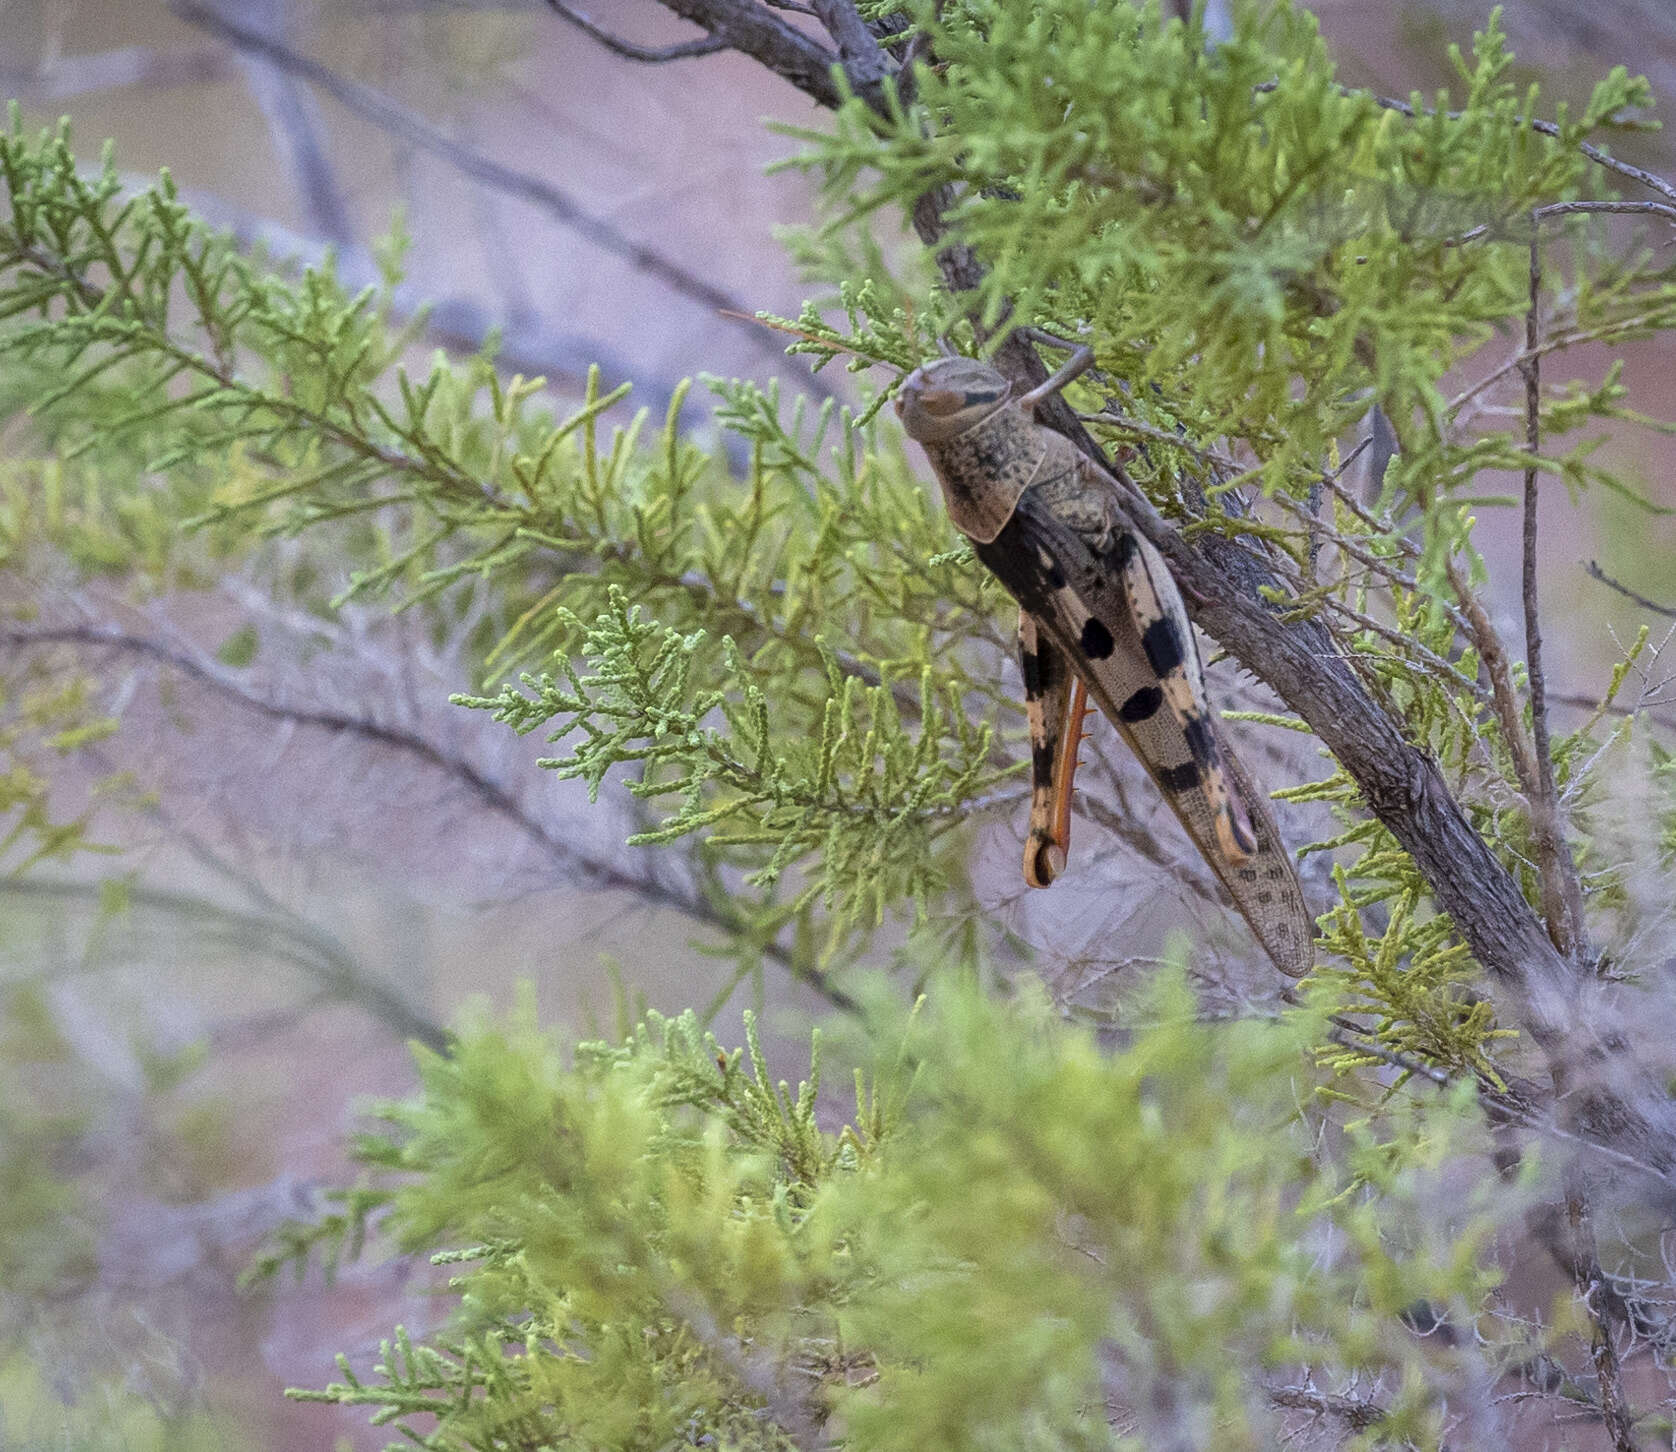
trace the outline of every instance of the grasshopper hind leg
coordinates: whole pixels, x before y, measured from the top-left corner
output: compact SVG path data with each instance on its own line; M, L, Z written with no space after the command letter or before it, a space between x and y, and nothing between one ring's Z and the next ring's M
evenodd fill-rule
M1084 731L1086 696L1083 682L1071 672L1063 654L1038 631L1033 618L1021 611L1018 629L1018 650L1024 680L1032 756L1032 788L1029 831L1024 849L1023 876L1030 887L1047 888L1065 869L1069 845L1072 784Z

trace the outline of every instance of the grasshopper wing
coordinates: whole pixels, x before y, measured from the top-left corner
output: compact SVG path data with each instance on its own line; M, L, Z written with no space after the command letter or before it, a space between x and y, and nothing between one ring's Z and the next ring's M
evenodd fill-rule
M1229 755L1221 741L1209 704L1196 640L1176 583L1156 549L1142 537L1125 532L1118 539L1117 551L1131 618L1164 699L1199 768L1201 788L1214 817L1217 842L1223 858L1234 868L1243 865L1257 850L1247 807L1224 765Z
M1197 696L1177 711L1166 698L1174 684L1150 659L1125 577L1124 532L1117 532L1104 552L1097 551L1088 534L1067 524L1037 491L1027 491L1005 529L993 542L974 544L979 557L1003 582L1035 624L1038 633L1068 659L1093 698L1135 752L1277 967L1295 977L1312 967L1313 925L1297 878L1265 799L1252 789L1246 773L1225 748L1203 698L1202 676ZM1185 635L1177 667L1190 687L1191 633ZM1155 568L1169 578L1160 559Z

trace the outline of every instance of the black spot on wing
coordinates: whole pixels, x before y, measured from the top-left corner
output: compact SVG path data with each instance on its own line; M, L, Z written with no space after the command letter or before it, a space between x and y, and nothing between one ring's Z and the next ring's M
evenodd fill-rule
M1239 848L1248 855L1257 852L1259 846L1243 804L1235 793L1231 793L1227 809L1228 823L1235 841Z
M1085 655L1091 660L1104 660L1111 656L1115 647L1115 641L1109 629L1098 619L1091 617L1083 625L1080 637L1080 647Z
M1217 739L1208 720L1203 717L1195 717L1186 723L1183 730L1189 749L1196 761L1206 765L1214 764L1219 758Z
M1031 699L1041 699L1045 693L1041 657L1036 650L1026 650L1021 647L1019 654L1021 669L1026 696Z
M1185 648L1179 632L1173 622L1162 617L1148 625L1142 637L1142 644L1149 663L1157 675L1164 676L1181 667L1185 660Z
M1119 537L1117 544L1117 557L1120 568L1126 568L1137 553L1139 548L1134 535L1125 530Z
M1033 778L1038 781L1047 781L1052 778L1054 767L1054 752L1050 742L1032 742L1032 766Z
M1200 767L1194 760L1179 765L1159 768L1158 774L1161 784L1165 790L1173 794L1185 793L1197 787L1201 779Z
M1150 719L1159 709L1163 701L1163 691L1154 684L1138 688L1121 706L1119 713L1122 720L1127 723L1137 723Z

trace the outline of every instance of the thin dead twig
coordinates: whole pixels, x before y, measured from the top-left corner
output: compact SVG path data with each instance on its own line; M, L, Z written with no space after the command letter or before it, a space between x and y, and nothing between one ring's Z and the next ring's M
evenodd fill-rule
M1579 151L1597 164L1657 192L1671 202L1676 204L1676 187L1652 173L1616 158L1588 141L1578 144ZM1375 96L1374 100L1381 108L1395 111L1412 119L1419 115L1435 115L1429 108L1419 111L1409 103L1394 98ZM1557 124L1534 118L1528 118L1522 123L1540 134L1558 138L1563 134ZM1460 111L1445 112L1448 119L1460 119Z
M1571 215L1606 214L1657 216L1676 225L1676 208L1664 203L1645 201L1585 201L1579 200L1547 204L1534 208L1529 214L1535 226L1554 218ZM1491 224L1482 224L1448 240L1446 246L1462 246L1486 236L1500 233L1500 229Z
M1543 277L1540 234L1533 233L1529 247L1526 359L1521 366L1525 396L1527 460L1523 480L1522 587L1526 644L1527 686L1530 701L1535 778L1531 804L1542 887L1544 915L1558 951L1578 962L1587 952L1581 886L1561 819L1554 779L1546 699L1538 593L1537 546L1541 428L1540 357L1540 306Z
M1272 1404L1281 1409L1304 1411L1319 1417L1330 1417L1357 1431L1366 1430L1383 1422L1388 1416L1387 1410L1370 1400L1323 1392L1304 1386L1270 1387L1267 1393Z
M447 162L465 176L538 206L593 245L623 259L696 303L717 312L750 313L749 305L656 249L635 239L593 213L555 184L509 167L458 142L420 116L377 91L341 75L329 67L227 17L197 0L170 0L173 13L246 51L257 54L303 79L396 138ZM758 349L770 349L777 361L782 357L778 346L765 344L754 323L746 324Z
M1625 718L1638 717L1647 719L1664 728L1676 730L1676 718L1665 717L1643 706L1624 706L1613 703L1604 703L1597 697L1578 692L1549 692L1550 703L1588 711L1592 713L1612 715Z
M229 67L226 53L206 46L187 50L162 50L138 45L54 57L49 66L32 70L0 68L0 89L8 96L35 103L54 103L103 92L138 87L153 90L218 82L227 78Z
M1491 697L1479 682L1465 674L1459 667L1408 634L1399 631L1331 596L1322 596L1322 608L1361 629L1379 636L1397 647L1390 657L1423 670L1454 689L1463 690L1483 705L1490 705ZM1345 646L1340 653L1345 658L1354 661L1358 653Z
M810 1452L829 1445L821 1430L825 1418L813 1411L811 1401L789 1390L784 1384L786 1368L736 1336L724 1331L707 1306L688 1290L671 1282L662 1289L663 1298L672 1311L686 1323L697 1340L751 1393L762 1400L765 1409L783 1435L798 1452Z
M1507 654L1499 634L1456 562L1451 557L1446 564L1447 575L1461 605L1467 625L1467 635L1476 648L1491 682L1491 696L1496 716L1511 756L1521 790L1529 800L1537 788L1536 766L1530 741L1525 730Z
M123 896L129 905L173 914L223 933L242 944L258 945L274 958L291 964L321 983L330 997L362 1006L404 1038L413 1039L438 1052L446 1051L451 1034L376 979L333 937L289 910L249 912L225 906L198 896L137 883L126 885ZM0 881L0 896L19 901L82 902L98 908L102 890L101 883L62 881L49 878L28 878Z
M1600 1266L1587 1189L1575 1175L1570 1176L1566 1209L1574 1264L1572 1268L1578 1299L1589 1317L1592 1330L1590 1352L1596 1371L1600 1415L1615 1452L1637 1452L1633 1435L1633 1417L1624 1392L1612 1323L1628 1321L1628 1308L1614 1287L1609 1285Z
M691 40L658 47L650 47L626 40L604 29L583 12L575 9L563 0L546 0L551 9L615 54L641 63L656 64L713 54L731 48L731 43L725 36L713 34Z
M467 760L443 750L416 733L340 711L292 706L266 697L203 658L147 637L111 627L83 625L58 627L16 627L0 630L0 646L25 647L62 646L112 649L151 658L258 713L284 722L347 734L411 755L460 782L491 810L513 824L563 868L599 890L627 892L655 906L671 908L722 933L733 932L737 927L705 894L682 892L656 877L631 874L583 850L572 841L558 836L526 811L516 797ZM764 943L759 952L839 1010L859 1014L859 1002L777 944Z
M1670 619L1676 620L1676 608L1660 604L1640 594L1603 571L1596 561L1591 559L1586 566L1586 572L1592 577L1614 591L1642 607Z

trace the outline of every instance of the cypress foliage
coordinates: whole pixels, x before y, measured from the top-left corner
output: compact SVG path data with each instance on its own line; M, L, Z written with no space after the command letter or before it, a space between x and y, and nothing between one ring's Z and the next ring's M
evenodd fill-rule
M1533 228L1541 228L1548 354L1657 336L1676 324L1676 275L1656 236L1609 235L1599 214L1541 209L1613 196L1584 144L1635 123L1652 98L1621 70L1541 131L1492 17L1447 95L1389 103L1339 85L1309 14L1286 4L1240 5L1226 44L1146 6L1057 0L871 6L867 11L937 54L879 106L851 98L789 161L821 177L828 220L791 243L830 294L788 321L793 352L854 367L867 401L811 410L747 381L713 379L713 447L643 415L606 427L624 394L598 388L556 415L536 379L501 377L491 356L410 366L418 325L393 326L383 290L347 295L328 270L281 279L191 218L167 177L139 194L79 167L68 132L0 135L0 391L31 416L35 458L11 462L0 495L0 562L17 573L44 550L81 577L117 570L155 590L193 582L282 538L304 544L277 587L311 608L382 599L438 630L485 600L470 707L555 744L547 768L652 805L641 848L685 852L746 975L773 941L808 980L850 986L891 945L934 989L912 1012L879 999L838 1052L854 1071L855 1109L837 1128L820 1097L821 1041L798 1090L772 1082L750 1018L743 1049L725 1049L693 1013L567 1050L524 1006L506 1022L469 1018L447 1056L419 1050L421 1090L356 1147L368 1180L274 1241L258 1270L337 1264L369 1235L444 1265L456 1312L435 1337L393 1336L376 1366L307 1396L367 1407L416 1444L441 1449L572 1447L1266 1447L1307 1420L1331 1445L1467 1446L1497 1379L1540 1363L1564 1337L1505 1311L1488 1242L1527 1205L1523 1183L1497 1175L1476 1092L1511 1082L1519 1045L1475 989L1479 966L1415 866L1336 764L1275 794L1317 811L1336 895L1300 1005L1239 1022L1203 1012L1179 960L1127 1004L1114 1052L1037 996L981 992L1015 944L978 919L970 822L1024 803L1022 713L1006 684L1007 604L955 535L881 405L941 338L974 352L1022 322L1092 344L1098 369L1071 391L1089 426L1183 533L1257 540L1292 590L1279 606L1317 619L1422 747L1533 905L1540 903L1519 688L1474 614L1486 572L1473 533L1495 476L1527 467L1526 424L1486 408L1526 321ZM1649 952L1629 878L1646 869L1591 811L1608 777L1635 773L1669 867L1676 835L1671 758L1609 713L1651 649L1645 632L1627 650L1597 711L1552 746L1593 934L1625 973ZM83 844L85 823L55 823L28 754L73 748L104 729L75 689L44 697L7 675L0 720L5 866ZM1616 365L1601 380L1544 387L1539 470L1574 492L1639 493L1594 454L1597 424L1634 420ZM944 289L919 250L888 261L872 230L942 188L948 237L985 265L975 296ZM1340 487L1344 458L1377 407L1398 444L1374 496ZM320 584L327 553L357 566L335 597ZM1652 1275L1657 1235L1637 1234L1625 1262ZM1254 711L1247 730L1298 730L1287 714ZM1557 1371L1559 1395L1592 1404L1599 1391ZM1455 1334L1417 1339L1415 1321L1444 1318Z

